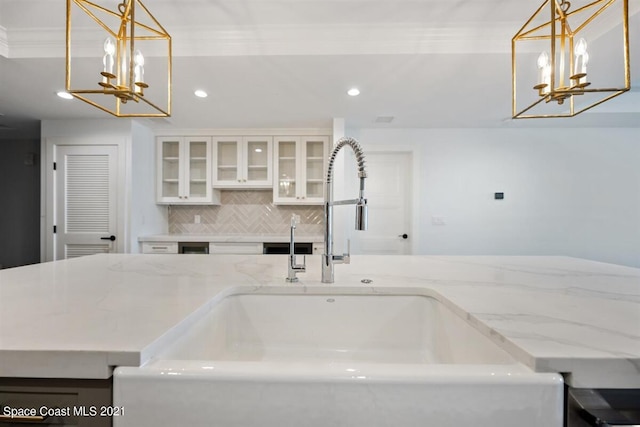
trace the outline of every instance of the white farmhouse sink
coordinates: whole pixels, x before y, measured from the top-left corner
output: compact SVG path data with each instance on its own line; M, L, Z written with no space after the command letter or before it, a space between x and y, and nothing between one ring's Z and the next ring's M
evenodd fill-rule
M562 427L563 384L561 375L533 372L513 358L458 314L459 310L436 294L424 289L408 290L378 289L369 291L330 287L292 287L251 289L237 288L206 311L189 320L187 329L151 362L140 368L120 367L114 371L114 405L126 407L126 416L114 418L114 427L190 426L265 427L275 426L342 427L425 426Z
M433 297L419 295L263 294L239 294L228 296L160 357L164 359L236 361L303 361L325 363L353 361L358 362L414 364L514 364L513 358Z

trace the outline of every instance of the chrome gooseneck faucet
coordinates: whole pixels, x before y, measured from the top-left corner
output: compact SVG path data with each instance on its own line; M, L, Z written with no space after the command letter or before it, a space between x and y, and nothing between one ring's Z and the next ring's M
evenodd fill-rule
M338 205L348 205L352 204L356 205L356 209L355 226L356 230L366 230L368 217L367 201L364 197L365 180L367 177L365 166L364 154L359 143L354 139L347 137L338 140L330 156L328 166L326 182L326 188L324 204L324 218L325 222L324 239L324 253L322 257L322 283L334 283L334 264L344 263L346 264L350 263L350 248L348 247L347 253L340 255L333 255L333 206ZM335 159L339 151L346 145L350 146L353 150L355 154L357 165L359 181L359 195L357 199L344 200L340 201L333 201L333 187L332 183Z

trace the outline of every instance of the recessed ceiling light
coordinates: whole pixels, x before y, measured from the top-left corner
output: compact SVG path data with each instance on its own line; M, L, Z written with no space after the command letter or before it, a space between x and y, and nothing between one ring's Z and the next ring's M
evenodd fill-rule
M348 90L347 93L350 96L358 96L360 94L360 90L356 88L352 88Z
M260 148L255 148L255 152L260 153L262 152L262 149Z
M73 96L69 93L65 91L59 91L58 93L57 91L57 96L64 99L73 99Z
M209 95L203 90L197 90L195 91L194 92L195 96L202 98L205 98Z

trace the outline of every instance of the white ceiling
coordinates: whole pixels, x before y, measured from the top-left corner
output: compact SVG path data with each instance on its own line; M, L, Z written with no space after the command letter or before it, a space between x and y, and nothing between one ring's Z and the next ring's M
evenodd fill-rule
M345 118L348 127L439 127L640 126L640 68L636 53L640 53L640 0L630 0L630 26L632 91L572 119L511 120L511 38L540 5L540 0L188 0L145 0L145 4L174 39L172 118L149 120L154 127L201 128L225 128L330 127L333 117ZM26 121L62 118L107 118L111 116L77 100L65 101L54 94L65 87L65 0L0 0L0 115L0 137ZM74 69L93 74L96 61L101 66L101 40L87 34L84 47L98 45L96 57L79 59ZM192 95L195 88L207 89L209 97L201 100ZM346 90L355 85L362 91L359 97L347 97ZM379 116L393 116L392 123L376 123ZM100 0L96 2L116 7L118 0Z

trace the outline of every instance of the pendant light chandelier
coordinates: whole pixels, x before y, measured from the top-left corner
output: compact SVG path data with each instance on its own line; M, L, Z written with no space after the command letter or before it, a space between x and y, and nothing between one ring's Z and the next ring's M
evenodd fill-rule
M171 37L139 0L123 0L113 11L114 0L99 1L67 0L66 77L66 90L75 97L117 117L167 117L171 115ZM75 67L72 74L72 59Z
M573 6L568 0L546 0L512 39L512 118L533 118L572 117L630 90L628 16L628 0L598 0L580 3L580 0L573 0Z

